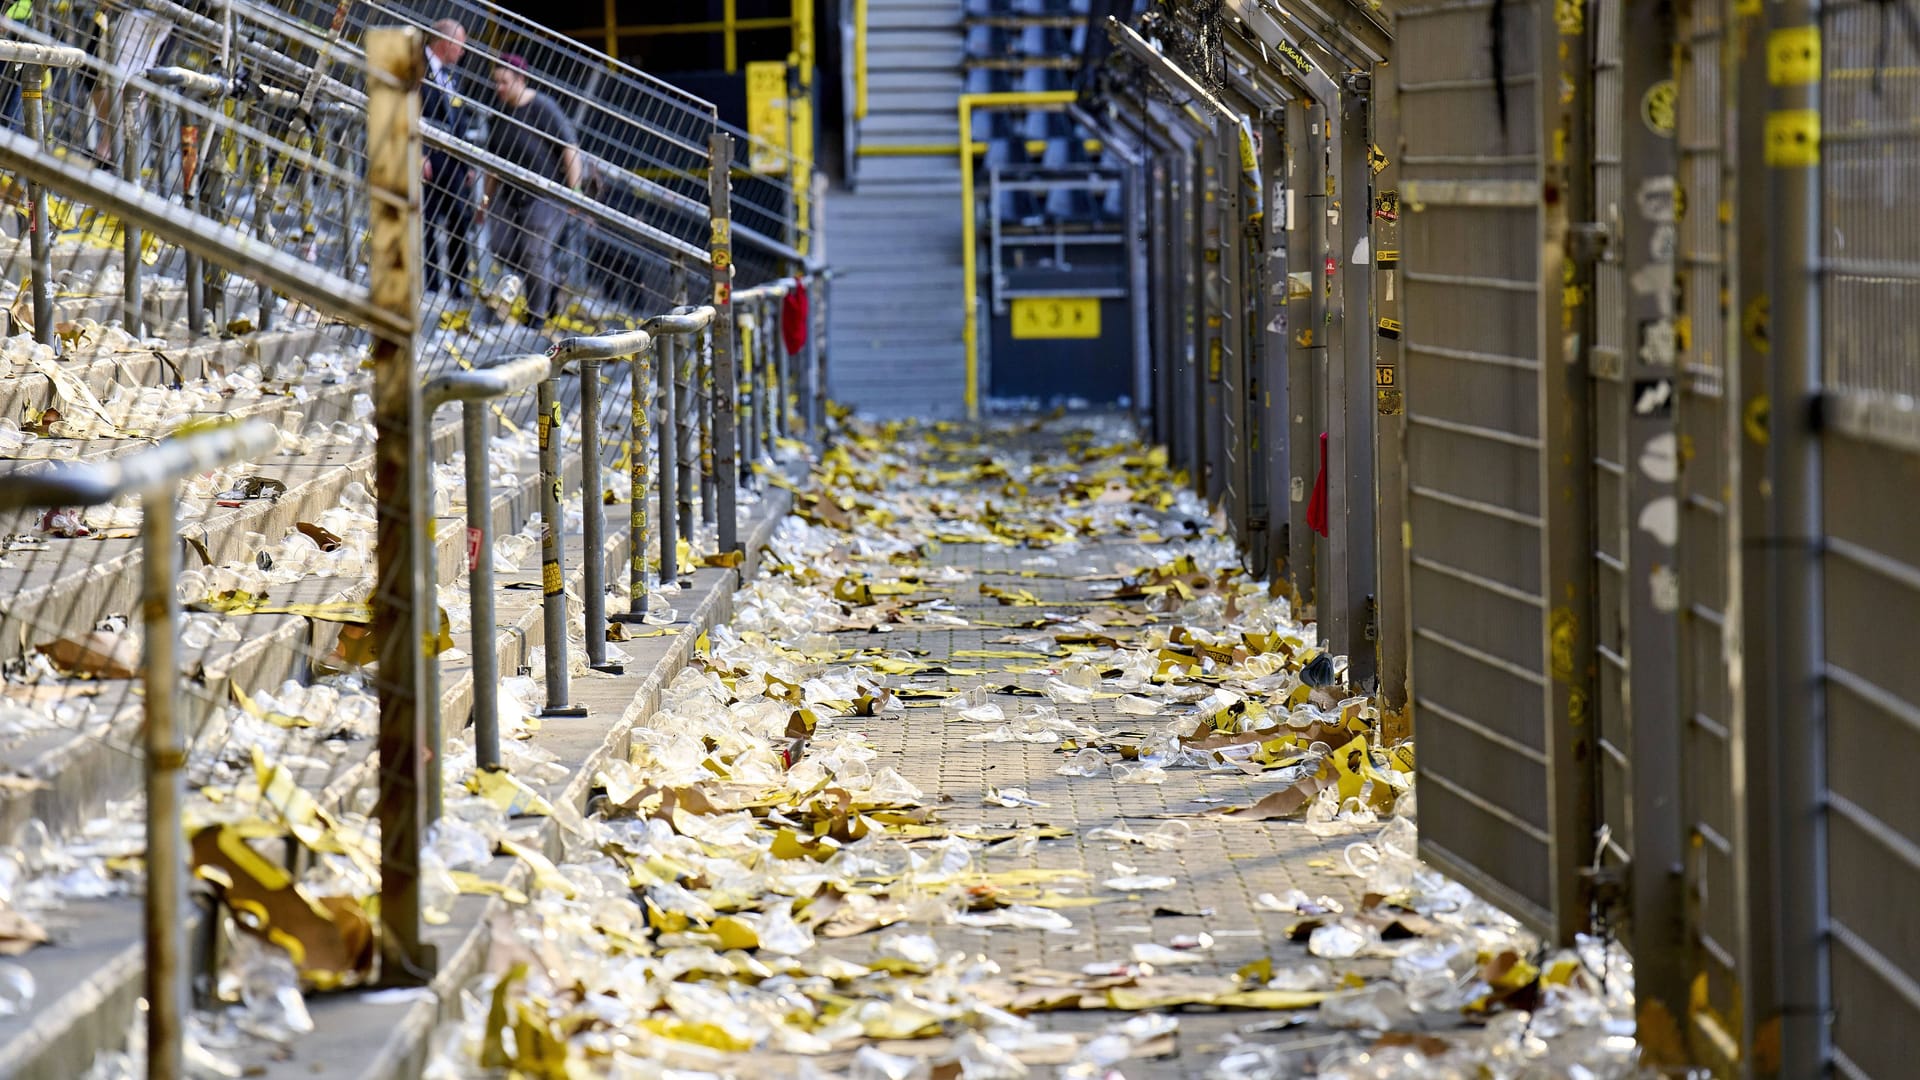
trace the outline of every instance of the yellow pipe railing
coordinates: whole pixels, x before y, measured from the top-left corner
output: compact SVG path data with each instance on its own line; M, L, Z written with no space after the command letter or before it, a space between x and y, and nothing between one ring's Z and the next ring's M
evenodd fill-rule
M853 44L854 82L854 119L864 119L868 113L868 71L867 60L868 38L868 0L853 0L852 11L854 38Z
M1060 109L1074 103L1079 96L1075 91L965 93L958 97L959 155L963 209L963 270L965 373L965 402L968 419L977 419L979 414L977 283L977 231L973 161L977 145L972 136L972 117L974 109Z

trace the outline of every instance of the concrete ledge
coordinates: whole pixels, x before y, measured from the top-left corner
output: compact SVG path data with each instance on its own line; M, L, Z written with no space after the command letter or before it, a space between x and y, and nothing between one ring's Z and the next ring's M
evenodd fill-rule
M429 987L411 990L376 990L310 996L308 1004L317 1029L278 1057L263 1050L242 1060L260 1076L294 1080L411 1080L425 1068L433 1029L460 1009L460 990L485 968L492 925L511 910L505 900L492 896L462 896L454 903L450 921L427 932L438 952L439 972ZM588 707L586 718L546 719L534 744L557 755L573 775L553 799L583 811L594 786L593 778L604 762L627 755L633 729L657 710L662 691L692 660L698 636L732 617L732 593L758 571L760 554L791 507L791 494L769 484L741 533L746 556L741 570L703 569L692 574L692 587L676 596L676 634L622 643L633 658L624 675L575 679L571 701ZM561 843L557 825L548 818L522 818L514 823L522 841L554 854ZM481 875L525 889L530 871L519 859L499 855ZM623 572L617 552L610 552L610 572Z

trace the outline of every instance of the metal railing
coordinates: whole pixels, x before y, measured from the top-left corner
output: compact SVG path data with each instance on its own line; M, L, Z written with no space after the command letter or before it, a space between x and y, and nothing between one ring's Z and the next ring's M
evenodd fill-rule
M770 268L799 254L730 222L732 137L701 129L698 203L682 191L670 200L679 233L513 166L478 142L409 124L424 42L415 34L367 33L368 73L339 78L338 58L364 55L323 31L281 34L234 4L234 31L156 0L145 8L170 18L174 52L126 65L57 45L65 29L22 28L13 55L71 61L47 82L48 115L36 136L0 128L0 166L53 200L35 230L36 328L50 336L75 307L108 300L128 329L193 343L191 350L97 359L84 340L53 336L68 358L35 374L61 396L35 422L48 439L93 416L87 384L108 400L73 470L23 468L0 485L0 510L45 500L64 522L79 505L143 487L149 462L177 462L174 439L142 457L131 440L178 427L168 394L200 393L195 409L261 416L238 437L247 457L277 445L283 458L197 480L181 538L203 563L176 573L173 541L84 574L65 570L113 550L56 538L30 569L53 584L15 587L0 606L11 640L40 644L64 664L124 607L129 578L174 580L192 614L185 631L151 622L149 674L197 666L203 678L180 684L179 747L149 760L193 780L186 807L193 858L232 904L312 854L294 834L317 819L378 877L326 883L351 910L377 889L378 919L366 917L378 957L335 957L299 973L314 985L422 983L433 974L420 862L427 831L464 780L452 712L471 696L473 769L503 767L501 673L525 642L500 630L495 507L537 499L544 530L540 614L549 710L570 706L568 577L581 580L587 662L607 670L605 457L627 442L631 610L615 620L647 618L654 544L663 585L681 576L680 539L712 553L700 521L715 522L722 550L738 548L737 463L753 454L716 438L735 411L730 240L763 247ZM589 281L593 303L553 321L557 345L514 326L511 288L474 303L422 286L439 266L421 255L425 161L446 160L501 177L628 245L628 254L591 255L566 281ZM187 966L209 974L221 959L177 945L201 918L177 904L167 920L174 945L151 948L149 1064L156 1077L178 1070ZM467 548L465 621L472 673L443 687L434 651L438 564L452 542ZM43 826L58 845L120 788L60 777L57 797L0 792L0 835L13 842L30 814L59 809ZM244 873L220 862L219 844L243 843L205 795L287 825L286 849ZM756 356L762 407L783 403L765 430L798 433L783 404L809 384L767 341ZM526 419L525 390L537 391L538 465L502 470L495 458L525 445L493 431L493 416ZM570 412L578 405L583 553L576 568L566 554ZM434 467L462 449L466 536L429 529L435 503L459 486ZM65 758L114 760L124 728L105 734L78 722L54 736ZM84 677L8 646L0 661L57 689ZM113 296L54 286L67 274L107 281L119 256L126 270ZM125 391L157 401L163 423L132 423L116 404ZM684 304L690 283L707 282L722 268L712 304ZM631 376L602 387L603 364L624 358ZM461 401L459 424L435 424L438 408ZM141 697L127 688L116 716L138 715ZM181 803L152 799L149 826ZM163 697L146 694L149 738ZM626 274L631 253L645 255L644 271ZM103 145L116 169L92 167Z
M140 498L142 563L141 618L145 633L140 666L144 688L143 745L145 820L143 931L146 958L143 993L148 1004L145 1021L151 1074L169 1076L184 1075L183 1037L190 1000L186 908L191 869L184 843L187 735L176 722L181 679L176 644L179 602L176 590L179 557L177 504L179 483L191 475L269 452L279 441L271 424L252 422L175 437L107 464L62 464L0 483L0 511L104 505L128 495Z

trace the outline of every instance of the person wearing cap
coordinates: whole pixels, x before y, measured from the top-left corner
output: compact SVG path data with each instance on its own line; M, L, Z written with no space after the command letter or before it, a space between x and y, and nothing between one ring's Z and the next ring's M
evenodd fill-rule
M558 105L528 84L526 60L515 54L505 54L493 70L492 79L501 109L491 124L486 148L492 155L547 180L577 191L582 183L582 164L575 127ZM492 248L502 263L525 280L528 320L537 325L554 315L554 289L551 277L552 256L564 215L554 201L498 175L488 175L481 212L492 220Z

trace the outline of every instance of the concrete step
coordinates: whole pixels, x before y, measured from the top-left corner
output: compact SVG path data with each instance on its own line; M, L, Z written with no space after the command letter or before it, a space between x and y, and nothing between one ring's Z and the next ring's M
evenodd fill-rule
M18 958L34 973L41 992L27 1013L0 1020L0 1077L70 1077L83 1072L98 1050L120 1047L135 1017L143 960L137 897L85 903L69 910L78 922L56 921L59 941ZM511 584L538 582L540 570L535 562L518 574L499 574L498 631L493 645L501 672L510 673L527 667L532 646L542 643L540 592L506 588ZM296 769L297 780L329 809L346 806L357 793L371 792L377 771L372 740L356 743L329 767ZM473 701L472 662L463 658L440 663L441 707L447 731L456 733L466 726ZM497 530L519 532L538 505L538 474L529 472L495 494L492 510ZM438 518L435 549L443 580L464 577L465 516ZM628 560L627 530L612 526L602 557L608 580L617 580ZM304 582L286 597L297 603L366 592L369 583L363 580L329 593L321 581ZM272 634L305 632L307 620L288 616L236 616L243 623L273 622ZM569 589L577 594L582 581L580 536L569 536ZM255 687L277 685L276 673L257 666L249 671L229 670L227 680L242 683L256 677ZM578 488L579 460L576 452L565 457L567 487ZM531 398L509 415L517 423L532 422ZM130 787L138 784L138 760L123 753ZM457 646L469 654L474 646L468 633L455 634Z
M33 973L39 991L28 1011L0 1019L0 1075L15 1080L66 1080L84 1074L99 1051L122 1048L137 1018L144 968L141 898L135 896L74 903L48 924L56 942L12 959ZM511 673L526 665L531 645L540 644L541 613L538 591L503 591L495 645L501 672ZM443 662L441 669L441 708L449 732L459 732L471 707L473 686L470 661ZM370 742L326 786L315 784L311 776L300 778L328 809L338 809L349 793L366 788L373 776L372 746ZM626 560L627 544L624 533L611 537L603 555L608 576L616 575ZM520 575L500 575L500 585L538 580L538 566ZM567 584L576 593L584 577L577 556ZM459 634L455 643L465 651L473 647L469 635ZM198 907L192 907L194 927L200 922ZM569 550L579 551L579 537L574 536Z

